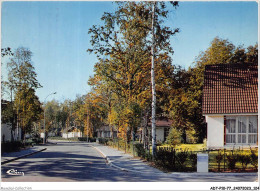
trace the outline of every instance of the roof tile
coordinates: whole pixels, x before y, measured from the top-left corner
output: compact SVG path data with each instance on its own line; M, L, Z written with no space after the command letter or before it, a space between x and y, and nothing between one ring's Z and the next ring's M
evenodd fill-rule
M258 64L218 64L216 65L206 65L205 70L204 76L203 97L203 101L202 106L203 114L222 114L257 113L258 111Z

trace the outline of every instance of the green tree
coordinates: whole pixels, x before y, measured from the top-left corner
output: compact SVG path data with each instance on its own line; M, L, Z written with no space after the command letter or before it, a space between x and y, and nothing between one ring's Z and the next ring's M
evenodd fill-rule
M45 122L46 130L49 131L51 131L50 130L54 132L59 127L58 114L59 110L60 112L60 103L55 100L53 100L48 102L44 105L45 115Z
M166 139L167 144L171 145L171 146L175 147L181 143L181 132L176 128L171 128L168 136L167 137L167 141Z

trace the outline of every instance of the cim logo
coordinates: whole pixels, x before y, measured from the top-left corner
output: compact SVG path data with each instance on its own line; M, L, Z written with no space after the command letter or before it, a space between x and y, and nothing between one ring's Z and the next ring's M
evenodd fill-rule
M24 176L24 172L18 172L18 171L14 169L11 169L6 172L6 173L10 175L20 175Z

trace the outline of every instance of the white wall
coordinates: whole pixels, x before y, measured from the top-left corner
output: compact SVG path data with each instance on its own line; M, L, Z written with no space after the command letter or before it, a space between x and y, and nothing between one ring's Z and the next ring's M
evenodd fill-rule
M71 132L67 133L62 133L62 137L65 138L69 138L78 137L82 137L82 132Z
M164 140L164 128L157 127L156 130L156 140L159 141L163 142Z
M52 137L56 136L56 133L52 132L48 132L48 137Z
M11 141L11 125L3 124L1 124L1 141L3 141L3 134L5 138L4 137L5 141ZM21 140L21 130L19 127L19 133L17 127L14 132L14 140Z
M217 148L224 147L224 116L206 116L207 128L207 148Z

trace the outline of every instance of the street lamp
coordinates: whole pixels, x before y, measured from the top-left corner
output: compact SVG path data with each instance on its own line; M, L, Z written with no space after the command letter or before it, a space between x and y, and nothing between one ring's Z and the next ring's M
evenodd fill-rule
M45 107L44 109L44 131L43 144L45 144L45 135L46 137L45 132ZM55 93L52 93L47 96L46 97L44 101L44 104L48 96L52 95L57 93L58 92L53 92Z

